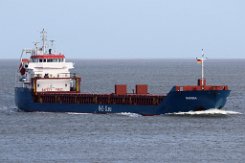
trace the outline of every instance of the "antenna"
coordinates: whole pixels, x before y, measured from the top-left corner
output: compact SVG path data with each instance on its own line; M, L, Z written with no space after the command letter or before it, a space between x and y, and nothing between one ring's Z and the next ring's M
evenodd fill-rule
M55 40L49 40L51 45L51 48L53 48Z
M36 41L34 42L35 50L39 49L38 48L38 44L40 43Z
M43 55L46 51L46 43L47 37L47 33L44 29L44 27L41 33L42 35L42 40L43 46L42 44L42 49Z

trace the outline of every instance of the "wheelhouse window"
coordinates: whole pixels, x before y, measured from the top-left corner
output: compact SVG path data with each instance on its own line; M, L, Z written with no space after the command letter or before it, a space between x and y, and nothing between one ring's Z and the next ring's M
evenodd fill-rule
M32 58L31 57L31 62L38 62L38 59Z
M34 62L64 62L64 59L62 58L57 58L59 59L53 58L55 59L45 58L36 58L38 59L32 58L31 61Z

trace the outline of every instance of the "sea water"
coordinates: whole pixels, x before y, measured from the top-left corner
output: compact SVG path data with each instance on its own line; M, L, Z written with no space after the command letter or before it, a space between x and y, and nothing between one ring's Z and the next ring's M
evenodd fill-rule
M18 60L0 60L0 162L73 162L93 162L97 163L104 162L167 162L174 163L178 162L185 163L208 162L224 163L239 162L243 163L245 159L245 82L245 60L210 60L205 63L205 75L208 84L228 84L232 92L223 110L212 109L207 111L189 112L185 112L148 117L130 113L108 114L104 115L94 114L60 113L52 113L36 112L30 113L18 111L14 103L14 96L15 74L19 65ZM175 85L193 85L197 83L197 79L201 76L201 67L192 60L177 60L164 59L160 60L72 60L75 64L75 68L73 71L82 76L81 88L82 92L103 93L113 93L115 84L128 84L128 92L132 92L136 84L148 84L150 93L159 94L165 94Z

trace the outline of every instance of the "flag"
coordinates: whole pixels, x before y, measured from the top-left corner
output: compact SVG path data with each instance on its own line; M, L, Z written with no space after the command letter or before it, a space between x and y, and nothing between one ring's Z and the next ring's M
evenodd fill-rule
M202 59L196 58L198 64L202 64Z

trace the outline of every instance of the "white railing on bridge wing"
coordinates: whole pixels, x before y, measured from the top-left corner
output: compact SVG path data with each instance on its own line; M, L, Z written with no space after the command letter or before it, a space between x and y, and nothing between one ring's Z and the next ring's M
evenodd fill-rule
M33 78L72 78L76 77L76 74L74 73L62 73L52 74L47 73L43 74L34 74L30 77Z

